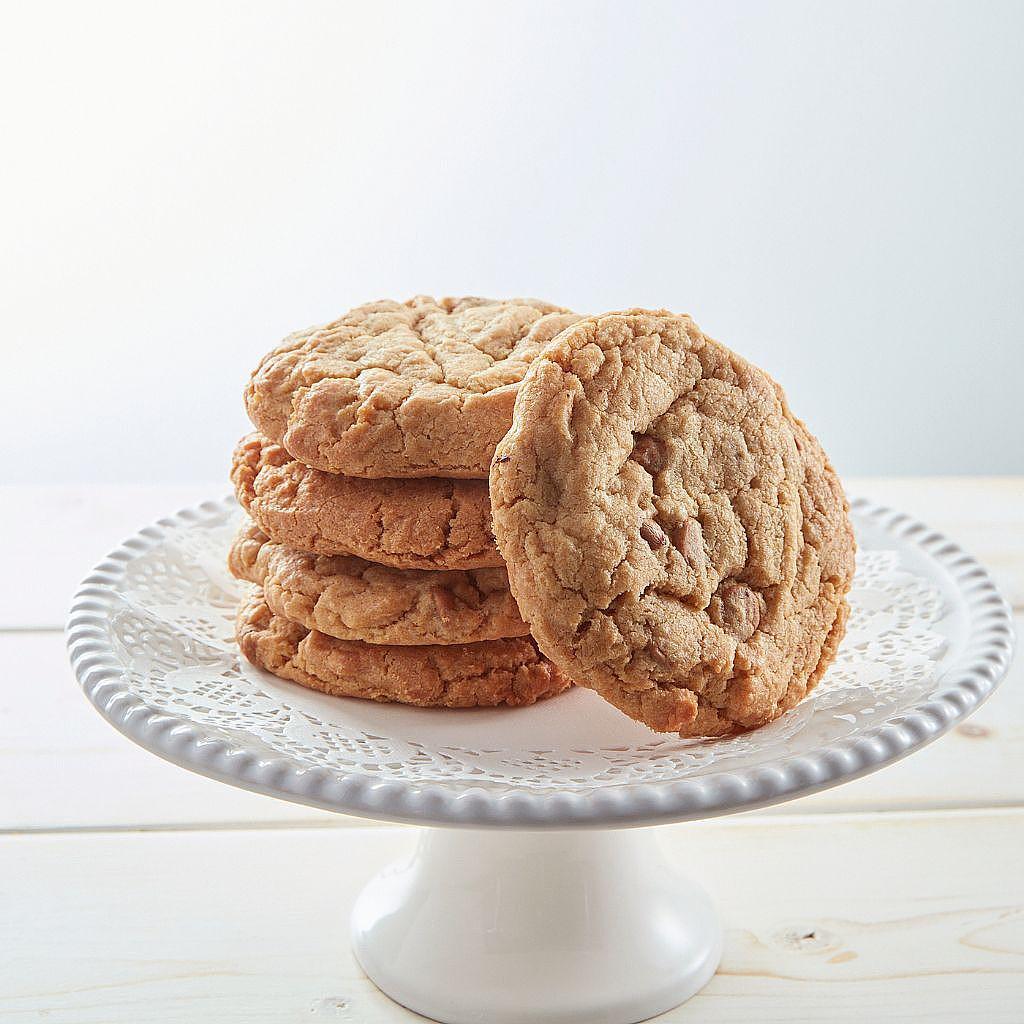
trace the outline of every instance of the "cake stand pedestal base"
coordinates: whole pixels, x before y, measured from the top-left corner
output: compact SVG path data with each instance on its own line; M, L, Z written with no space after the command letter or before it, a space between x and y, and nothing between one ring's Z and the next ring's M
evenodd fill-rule
M667 861L653 829L555 832L481 831L424 828L411 859L383 870L362 890L353 912L352 931L356 957L373 982L398 1003L444 1024L632 1024L666 1011L698 992L711 979L722 954L721 926L706 893Z

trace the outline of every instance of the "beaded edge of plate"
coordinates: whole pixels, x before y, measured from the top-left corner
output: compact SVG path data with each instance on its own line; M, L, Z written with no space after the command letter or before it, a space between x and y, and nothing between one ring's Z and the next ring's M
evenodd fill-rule
M586 793L509 791L503 794L455 783L397 781L300 765L286 757L266 757L205 727L147 704L125 686L122 669L107 638L106 623L119 600L117 590L129 562L164 541L168 530L215 524L236 505L233 496L183 509L144 528L109 554L83 582L73 600L65 632L72 668L87 698L111 725L149 751L183 767L231 785L333 811L376 819L428 825L521 829L629 827L706 818L767 806L826 789L893 763L948 731L988 699L1009 668L1014 646L1012 611L985 569L955 542L913 517L862 498L851 501L851 510L892 536L910 542L949 573L968 613L968 634L962 654L944 671L947 683L941 693L861 733L768 766L687 779L623 785Z

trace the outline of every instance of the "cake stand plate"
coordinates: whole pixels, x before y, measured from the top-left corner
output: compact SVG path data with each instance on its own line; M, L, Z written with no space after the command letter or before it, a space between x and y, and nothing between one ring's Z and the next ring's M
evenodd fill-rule
M626 1024L661 1013L693 995L711 978L721 956L721 928L709 898L662 853L652 825L705 818L777 803L845 782L892 763L942 734L986 699L1006 672L1013 646L1011 612L984 569L953 542L910 517L860 500L852 508L859 549L849 628L836 661L812 695L780 720L754 732L726 739L688 740L651 733L582 688L524 709L425 710L319 695L257 670L240 658L233 641L233 616L243 589L223 567L228 543L242 516L232 498L181 511L137 533L98 565L75 597L67 629L72 665L87 697L110 723L145 748L184 767L235 786L343 813L426 826L410 860L382 871L360 894L352 918L353 949L367 974L390 997L428 1017L451 1024Z

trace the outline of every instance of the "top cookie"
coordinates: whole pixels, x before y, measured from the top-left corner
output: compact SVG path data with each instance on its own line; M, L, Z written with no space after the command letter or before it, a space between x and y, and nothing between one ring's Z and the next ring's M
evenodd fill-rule
M820 446L790 411L780 388L763 372L700 332L690 317L637 310L584 320L567 330L536 359L520 389L512 430L498 447L490 477L493 525L519 607L542 651L573 678L656 730L691 735L718 735L767 723L800 700L827 668L844 630L855 545L841 486Z
M579 317L558 306L532 299L493 300L478 298L440 299L418 296L406 302L382 301L360 306L329 324L293 334L260 361L244 395L250 419L266 436L284 445L295 458L316 469L362 477L421 477L486 478L494 448L510 426L516 390L539 348Z

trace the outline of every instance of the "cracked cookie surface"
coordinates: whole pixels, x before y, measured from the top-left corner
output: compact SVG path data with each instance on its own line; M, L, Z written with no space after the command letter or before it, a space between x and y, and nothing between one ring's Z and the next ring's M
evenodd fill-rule
M493 523L514 595L542 651L574 679L657 731L717 736L765 724L796 704L817 682L833 658L845 626L855 547L843 490L821 446L791 412L780 388L763 372L702 333L688 316L636 310L583 320L561 334L535 361L519 392L512 430L498 447L490 476Z
M493 538L487 482L482 480L456 480L433 478L410 480L369 480L317 471L296 460L282 447L253 432L240 440L233 454L231 477L238 500L268 537L297 550L327 555L353 555L378 563L404 568L431 569L468 569L504 565Z
M335 638L394 645L460 644L527 635L529 631L512 597L504 567L462 571L429 571L391 568L350 556L326 556L296 551L269 540L253 523L244 523L229 550L228 567L236 577L261 586L268 605L274 613Z
M534 299L435 298L418 296L405 302L381 301L359 306L331 323L292 334L261 360L246 389L245 404L252 422L266 436L284 445L297 459L316 469L359 477L415 477L486 478L494 448L510 426L516 390L535 355L544 344L579 317L562 308Z
M429 707L524 706L555 695L572 685L569 679L541 655L531 637L449 646L383 646L336 639L315 630L311 631L272 612L257 587L240 607L236 622L236 636L243 655L254 665L281 677L326 694Z

